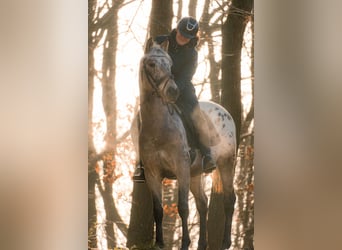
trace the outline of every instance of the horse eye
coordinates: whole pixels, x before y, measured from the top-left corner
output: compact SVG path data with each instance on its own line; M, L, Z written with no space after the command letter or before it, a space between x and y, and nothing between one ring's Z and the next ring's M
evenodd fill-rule
M148 66L152 68L156 67L155 66L155 63L154 62L150 62L149 64L148 62Z

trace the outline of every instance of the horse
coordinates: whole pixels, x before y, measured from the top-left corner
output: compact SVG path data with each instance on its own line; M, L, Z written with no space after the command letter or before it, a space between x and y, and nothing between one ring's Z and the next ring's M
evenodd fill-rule
M182 224L182 233L181 250L188 250L190 243L189 231L187 222L189 213L188 198L190 189L193 195L200 220L200 228L198 244L198 250L205 250L207 246L207 229L208 199L203 189L202 176L202 167L201 158L198 151L195 161L191 162L190 149L186 132L181 117L174 104L179 96L179 91L171 73L172 60L167 52L168 40L159 45L150 38L147 43L145 53L140 62L139 75L140 101L140 110L136 120L132 125L131 134L137 155L144 165L146 183L152 194L155 229L155 245L160 248L164 247L162 224L163 213L162 198L162 182L163 178L178 179L178 211ZM222 249L228 249L231 243L230 237L233 211L234 211L235 196L233 188L234 164L236 152L235 124L230 114L221 106L212 102L200 102L200 107L211 120L220 137L220 142L216 145L211 147L212 156L216 160L217 166L221 179L224 199L225 221L224 238L222 244Z

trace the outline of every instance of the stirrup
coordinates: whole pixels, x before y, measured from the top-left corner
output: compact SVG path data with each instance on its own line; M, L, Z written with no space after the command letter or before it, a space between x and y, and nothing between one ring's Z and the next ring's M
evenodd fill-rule
M137 166L133 175L133 181L139 183L144 183L145 181L144 169L140 166L141 165Z

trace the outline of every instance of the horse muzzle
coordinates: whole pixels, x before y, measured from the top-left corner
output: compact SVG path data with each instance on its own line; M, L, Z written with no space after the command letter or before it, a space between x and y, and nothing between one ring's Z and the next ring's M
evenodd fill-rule
M171 103L175 103L179 96L179 90L177 86L173 80L169 80L169 82L165 91L165 95L167 102Z

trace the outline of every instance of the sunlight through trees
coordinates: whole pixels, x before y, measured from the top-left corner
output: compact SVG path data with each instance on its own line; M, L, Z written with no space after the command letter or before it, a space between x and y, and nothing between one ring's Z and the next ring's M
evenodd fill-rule
M148 37L168 33L183 15L194 15L200 23L199 64L193 80L198 97L203 100L211 100L221 104L232 114L237 126L240 144L236 162L235 188L237 196L232 232L233 240L231 249L253 249L254 223L254 60L254 37L253 0L234 1L188 0L167 1L101 0L88 0L88 193L88 248L108 249L130 246L133 239L139 238L146 243L146 250L153 239L153 224L136 225L142 216L152 223L152 210L146 187L137 189L132 180L135 163L135 154L129 131L134 116L139 106L138 71L140 59L143 55L143 47ZM164 181L164 203L166 239L171 249L179 249L179 218L175 204L177 199L177 183L173 181ZM198 218L193 200L190 196L191 205L190 224L192 241L191 250L196 248L198 233ZM206 177L206 191L209 196L216 193L211 187L216 178L214 174ZM146 211L134 211L135 202L146 202ZM211 197L211 207L216 207L214 202L219 202L220 196ZM143 236L133 228L145 231ZM211 249L215 249L216 244L212 243Z

